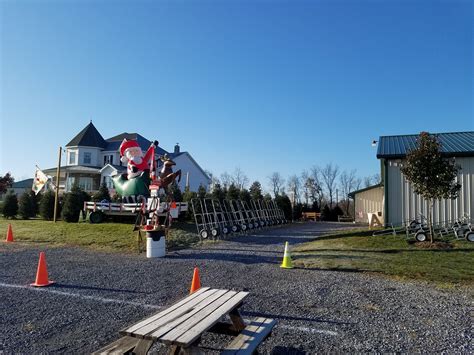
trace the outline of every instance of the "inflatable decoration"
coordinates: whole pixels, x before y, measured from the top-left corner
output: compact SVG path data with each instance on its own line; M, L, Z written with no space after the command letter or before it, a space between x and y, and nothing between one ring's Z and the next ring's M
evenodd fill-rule
M127 163L127 174L123 174L115 176L112 178L116 192L123 197L138 197L140 196L145 198L149 196L150 175L150 171L154 173L154 163L155 147L159 143L156 141L152 143L144 155L143 154L142 150L136 140L130 140L124 139L119 148L122 163Z

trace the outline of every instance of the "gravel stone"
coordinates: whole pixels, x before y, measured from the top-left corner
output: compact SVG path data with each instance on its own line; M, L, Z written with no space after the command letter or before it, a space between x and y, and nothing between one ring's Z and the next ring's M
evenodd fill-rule
M172 252L162 259L147 259L145 254L123 254L18 242L0 245L0 353L90 353L118 338L119 330L154 313L188 294L194 266L200 267L202 286L250 291L250 296L246 300L241 310L244 317L266 316L277 319L278 323L270 337L260 345L259 352L266 354L310 354L320 352L386 352L473 353L471 292L467 290L441 290L423 282L402 282L372 274L335 271L297 269L286 270L280 268L285 240L293 245L310 240L328 232L348 227L335 223L306 223L271 229L217 243L207 244L195 248ZM50 279L57 281L50 287L38 289L27 286L34 281L39 251L45 251ZM215 354L230 341L229 337L206 333L201 343L206 353ZM152 348L152 353L165 353L165 348L158 344Z

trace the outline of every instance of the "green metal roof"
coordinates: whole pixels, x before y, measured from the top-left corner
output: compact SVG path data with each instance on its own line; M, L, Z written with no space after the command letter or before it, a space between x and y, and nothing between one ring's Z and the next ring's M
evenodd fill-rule
M441 151L443 155L453 157L474 156L474 131L467 132L435 133L441 144ZM416 147L416 140L419 136L417 133L412 135L382 136L379 138L377 154L377 158L391 159L404 158L408 152Z

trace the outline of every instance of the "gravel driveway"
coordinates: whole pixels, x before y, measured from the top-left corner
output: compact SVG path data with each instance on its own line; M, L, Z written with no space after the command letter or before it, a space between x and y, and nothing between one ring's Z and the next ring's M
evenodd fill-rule
M266 354L299 354L321 352L427 352L472 353L472 302L467 293L460 291L443 291L421 283L400 282L374 275L332 271L295 269L283 270L279 268L285 240L295 245L335 229L344 228L341 224L307 223L264 231L256 235L235 238L231 241L171 253L164 259L147 260L144 255L130 255L90 251L77 248L56 248L28 243L0 244L0 353L86 353L96 350L118 337L118 330L149 315L183 297L188 293L194 265L200 267L202 286L251 291L242 309L244 318L262 315L277 319L278 323L271 336L260 346L259 351ZM46 288L36 289L26 286L34 280L38 259L38 253L45 249L50 278L56 281L56 285ZM229 341L223 336L207 335L203 337L203 345L211 354ZM158 346L153 351L163 352Z

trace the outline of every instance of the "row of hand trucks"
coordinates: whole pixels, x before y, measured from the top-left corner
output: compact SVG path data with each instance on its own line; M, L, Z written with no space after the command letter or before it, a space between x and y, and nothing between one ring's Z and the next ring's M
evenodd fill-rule
M471 222L469 215L465 214L463 216L453 222L439 223L433 226L433 232L440 237L445 237L451 234L453 234L456 239L465 239L470 242L474 242L474 226ZM420 214L419 217L407 224L406 229L406 234L408 238L410 235L414 236L415 240L421 242L426 241L429 235L429 229L426 217Z
M452 234L457 239L465 239L470 242L474 242L474 225L471 221L469 215L465 214L461 217L453 222L441 222L433 226L433 232L439 237L446 237ZM421 242L426 241L429 236L429 228L427 222L427 218L421 214L414 219L404 223L405 226L396 228L392 225L388 228L383 230L375 231L372 236L393 234L394 235L401 233L405 233L407 238L413 237L416 241Z
M267 201L263 200L251 200L250 204L242 200L222 200L207 198L193 198L191 203L198 235L201 239L206 239L210 237L214 239L237 233L246 233L252 230L278 225L287 224L288 222L285 217L283 211L279 208L274 200Z

